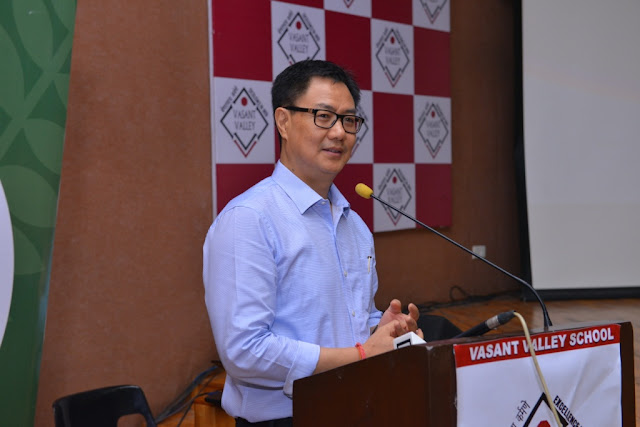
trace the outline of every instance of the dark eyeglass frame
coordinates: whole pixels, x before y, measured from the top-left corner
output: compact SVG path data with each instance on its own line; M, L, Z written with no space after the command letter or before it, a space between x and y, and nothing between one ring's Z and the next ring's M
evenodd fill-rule
M357 134L362 127L366 119L352 114L339 114L333 111L324 109L317 109L305 108L293 106L285 106L284 109L291 111L301 112L305 112L313 114L314 118L314 124L319 127L323 129L329 129L333 127L338 120L340 120L343 128L346 133L353 134ZM319 125L316 120L317 114L319 112L326 112L336 116L335 120L327 127ZM357 127L355 132L348 131L345 127L344 122L344 118L351 117L356 119L355 122Z

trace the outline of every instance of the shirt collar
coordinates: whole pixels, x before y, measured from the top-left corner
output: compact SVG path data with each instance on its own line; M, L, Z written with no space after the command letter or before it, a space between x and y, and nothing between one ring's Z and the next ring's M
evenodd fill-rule
M305 183L279 161L276 164L272 177L276 183L280 186L294 203L301 214L305 213L307 209L323 199L320 195ZM334 206L341 207L345 216L350 209L350 205L346 199L333 183L329 190L328 198Z

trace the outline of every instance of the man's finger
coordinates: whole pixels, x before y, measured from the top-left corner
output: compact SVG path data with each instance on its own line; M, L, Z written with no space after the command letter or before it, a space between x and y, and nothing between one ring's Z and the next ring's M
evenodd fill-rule
M393 299L390 303L388 310L393 313L396 314L401 313L401 302L397 299Z
M402 326L400 323L401 322L395 322L395 331L396 337L398 337L404 335L407 331Z
M409 315L414 319L417 321L420 315L419 310L415 304L411 303L410 303L408 307L409 309Z
M407 327L409 331L414 331L414 330L418 329L417 321L411 317L409 316L407 316L406 321Z

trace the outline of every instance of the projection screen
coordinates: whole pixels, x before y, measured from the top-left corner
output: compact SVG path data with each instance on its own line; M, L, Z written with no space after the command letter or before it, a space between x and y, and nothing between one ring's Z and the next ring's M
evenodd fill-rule
M640 285L640 0L616 0L609 2L590 0L522 0L522 78L524 162L532 286L539 290L631 289Z

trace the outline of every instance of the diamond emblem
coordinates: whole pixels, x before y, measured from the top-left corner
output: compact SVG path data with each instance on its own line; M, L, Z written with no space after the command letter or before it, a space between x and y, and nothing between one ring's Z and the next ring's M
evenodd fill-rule
M434 103L429 103L426 107L424 111L420 116L418 124L418 132L421 138L432 157L435 158L443 145L449 133L448 128L448 123L438 105Z
M447 0L419 0L430 22L433 24L437 18L444 7Z
M401 210L406 210L412 198L410 186L400 169L394 168L388 169L386 174L379 186L379 193L386 202ZM384 205L383 204L385 211L396 226L402 215L397 212Z
M318 42L318 37L306 16L297 12L289 22L279 38L277 43L283 53L288 60L290 64L309 59L314 59L320 50L320 46Z
M386 30L381 39L377 45L378 49L375 56L382 68L392 87L396 85L405 71L410 62L407 48L400 35L394 28L390 30Z
M243 155L247 157L269 125L255 98L255 94L251 93L243 88L229 106L221 119L221 123Z

